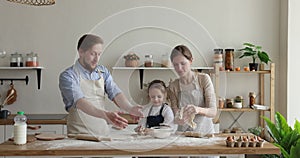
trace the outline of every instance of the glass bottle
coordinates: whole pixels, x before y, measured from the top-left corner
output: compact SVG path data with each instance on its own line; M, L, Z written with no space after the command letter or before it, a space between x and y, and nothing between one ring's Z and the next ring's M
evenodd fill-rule
M145 61L144 66L147 67L153 67L153 59L152 55L147 54L146 56L145 54Z
M18 113L17 111L17 115L14 118L14 144L19 145L21 145L26 144L27 140L27 127L26 120L27 122L27 117L25 116L23 111L19 111Z
M234 49L225 49L225 70L233 71L234 69Z
M255 103L255 100L256 96L255 92L250 92L249 95L249 105L252 109L252 107Z

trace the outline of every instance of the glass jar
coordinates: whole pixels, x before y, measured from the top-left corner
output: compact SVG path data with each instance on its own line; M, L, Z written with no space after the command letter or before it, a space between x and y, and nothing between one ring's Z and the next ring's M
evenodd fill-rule
M214 49L214 66L218 66L221 70L223 66L223 49Z
M233 108L234 100L235 99L226 99L226 108Z
M32 51L31 53L26 54L26 65L25 63L26 67L37 67L39 65L38 61L38 57L36 53L35 55Z
M144 66L147 67L153 67L153 59L152 55L147 54L146 56L145 54L145 59Z
M255 103L255 100L256 96L255 92L249 92L249 105L252 109L252 107Z
M170 62L168 54L163 54L162 56L161 63L161 67L170 67L171 63L170 65Z
M10 61L10 67L23 67L23 58L22 54L20 54L17 52L13 54L11 54Z
M225 70L234 71L234 49L225 49Z

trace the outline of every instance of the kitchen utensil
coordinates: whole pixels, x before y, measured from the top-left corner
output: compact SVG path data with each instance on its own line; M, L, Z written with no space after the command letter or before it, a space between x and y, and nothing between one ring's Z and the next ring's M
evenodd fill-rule
M14 88L13 82L12 84L11 82L10 88L7 93L7 98L8 98L6 102L7 105L11 105L12 104L16 101L17 97L17 92Z
M7 119L7 117L12 113L10 111L6 110L1 110L0 113L0 119Z

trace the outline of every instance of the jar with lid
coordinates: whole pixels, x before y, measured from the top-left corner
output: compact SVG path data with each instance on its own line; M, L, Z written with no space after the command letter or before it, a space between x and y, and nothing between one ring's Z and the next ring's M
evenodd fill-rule
M234 49L225 49L225 70L233 71L234 69Z
M168 54L163 54L162 56L161 63L161 67L170 67L171 63L170 65L170 62Z
M36 53L35 55L32 51L31 53L26 54L26 62L25 63L26 67L37 67L39 65L38 61L38 57Z
M153 67L153 63L154 65L153 60L153 56L148 54L146 56L145 54L145 59L144 66L147 67Z
M231 99L226 99L226 108L233 108L234 100L234 99L229 98Z
M23 58L22 54L20 54L17 52L13 53L15 54L11 54L10 61L10 67L23 67Z
M252 107L255 103L255 100L256 96L255 92L249 92L249 105L252 109Z
M223 49L214 49L214 66L218 66L222 71L223 68Z

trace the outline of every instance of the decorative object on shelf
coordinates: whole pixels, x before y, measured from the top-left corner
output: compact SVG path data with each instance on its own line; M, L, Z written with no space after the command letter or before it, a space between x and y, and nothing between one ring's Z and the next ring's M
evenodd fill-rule
M138 67L139 65L139 59L140 59L135 53L131 52L129 53L128 54L124 56L125 62L125 66L128 67Z
M234 71L234 49L225 49L225 70L230 71Z
M256 63L256 59L258 58L262 64L263 63L268 64L269 60L271 63L271 60L268 55L265 51L262 51L262 47L260 46L249 43L244 43L244 48L240 49L238 49L244 53L239 57L240 59L244 57L252 57L252 63L249 63L250 71L257 71L258 69L258 63Z
M0 58L5 58L6 54L6 51L4 50L0 50Z
M242 108L243 104L243 97L241 96L236 96L234 100L233 108Z
M264 116L263 117L267 124L267 129L270 135L274 141L273 144L280 148L281 152L281 156L275 155L267 155L267 157L277 157L290 158L294 158L299 157L300 147L300 122L296 119L295 123L293 128L289 125L284 117L278 112L276 112L275 117L276 122L272 122L268 117Z
M234 100L234 99L229 98L231 99L226 99L226 108L233 108Z
M55 4L55 0L6 0L10 2L23 4L35 6L44 6L53 5Z

